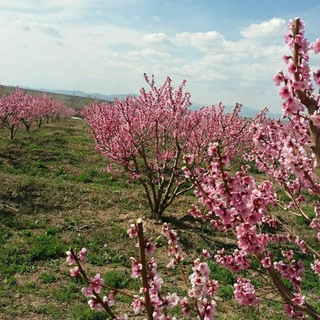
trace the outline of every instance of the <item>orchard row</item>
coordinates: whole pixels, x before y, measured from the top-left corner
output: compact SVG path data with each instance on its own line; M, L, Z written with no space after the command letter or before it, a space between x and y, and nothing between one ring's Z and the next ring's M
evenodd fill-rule
M74 116L76 112L73 108L67 107L63 104L45 94L40 95L32 95L25 93L17 88L8 95L2 95L0 98L0 130L7 129L10 131L10 139L13 139L18 129L22 126L28 131L33 123L36 123L39 128L40 128L43 122L54 121L62 118L66 118Z

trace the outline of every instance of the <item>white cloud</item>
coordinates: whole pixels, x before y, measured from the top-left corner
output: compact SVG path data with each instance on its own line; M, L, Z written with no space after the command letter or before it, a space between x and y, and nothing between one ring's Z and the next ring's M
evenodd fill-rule
M31 22L26 20L16 20L12 22L12 25L16 26L26 31L38 30L52 36L56 38L62 38L62 36L59 30L53 25L39 23L35 22Z
M149 75L154 74L158 85L169 75L178 86L182 80L186 79L188 88L191 92L193 102L210 103L215 95L225 103L241 102L241 95L245 96L248 104L253 102L250 98L250 94L262 88L267 92L273 89L272 78L275 71L282 68L281 56L284 52L283 37L284 20L274 19L244 28L232 41L221 31L210 30L206 32L177 32L164 26L163 16L151 14L150 20L158 20L157 27L150 30L101 19L103 5L110 7L131 5L129 0L114 1L88 0L40 0L36 1L0 0L0 9L5 9L5 14L0 13L0 25L3 45L0 54L0 59L7 62L2 68L0 81L4 84L14 84L42 87L77 89L89 92L116 93L137 92L144 84L142 75L146 71ZM132 15L135 25L145 21L142 13L135 11ZM89 12L95 12L99 19L89 16ZM89 20L82 20L85 15Z
M215 31L211 31L207 32L195 32L197 33L186 32L180 33L176 35L176 40L178 45L190 46L198 48L203 51L205 51L211 48L217 48L221 47L226 40L225 40L224 36L219 33Z
M164 33L151 33L153 34L148 34L143 37L143 41L147 44L153 44L158 45L165 44L163 45L172 44L172 40Z
M279 34L284 34L284 33L286 29L286 21L282 19L278 18L272 18L271 20L262 22L263 23L257 24L252 24L248 27L242 29L241 34L244 38L252 39L256 40L271 39L277 39L279 36Z

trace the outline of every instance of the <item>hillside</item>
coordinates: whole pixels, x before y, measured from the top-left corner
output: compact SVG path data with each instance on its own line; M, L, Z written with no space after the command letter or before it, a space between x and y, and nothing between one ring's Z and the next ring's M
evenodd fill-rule
M78 110L91 103L92 102L97 101L95 100L105 101L105 100L94 98L75 95L63 93L56 93L47 91L43 91L31 89L19 88L21 90L31 95L47 94L49 96L61 102L67 106L75 109ZM1 86L1 90L0 93L7 94L17 89L15 87L7 86Z

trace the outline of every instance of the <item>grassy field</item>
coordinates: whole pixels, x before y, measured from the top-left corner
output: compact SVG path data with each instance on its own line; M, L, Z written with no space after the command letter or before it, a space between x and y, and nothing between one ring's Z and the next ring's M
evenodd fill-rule
M87 306L86 298L79 292L83 286L80 280L70 278L65 253L71 245L79 249L85 245L89 250L87 268L91 273L100 272L111 286L138 291L139 284L130 278L130 256L136 256L134 245L128 238L126 232L130 224L140 216L147 221L147 230L151 237L156 238L161 225L148 220L148 206L141 187L136 184L129 184L124 177L113 177L103 171L105 165L104 160L94 148L94 141L87 125L81 120L70 119L54 123L46 124L39 130L34 128L29 132L19 131L13 141L8 140L8 132L4 131L0 132L0 246L0 319L74 319L89 320L106 319L106 314L91 312ZM186 255L185 265L188 269L195 254L203 248L215 249L232 244L232 241L214 232L206 225L202 225L187 214L188 209L196 200L191 193L177 200L163 218L179 231L179 236ZM217 315L217 319L286 319L282 314L282 305L271 296L270 300L258 309L244 309L232 300L235 276L212 262L210 266L213 273L212 277L221 282ZM320 294L320 282L310 275L306 285L311 298ZM164 240L158 240L158 249L155 256L159 258L160 269L169 262L166 256ZM117 308L126 310L128 298L121 298ZM163 268L166 277L173 283L177 276L176 272L172 274ZM143 319L143 317L130 315L130 319ZM255 285L262 286L257 277ZM182 288L174 288L180 292ZM317 306L320 310L320 301Z

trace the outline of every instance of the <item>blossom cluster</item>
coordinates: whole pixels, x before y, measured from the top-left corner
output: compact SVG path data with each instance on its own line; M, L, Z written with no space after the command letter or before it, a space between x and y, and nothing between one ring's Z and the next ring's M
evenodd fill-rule
M306 123L302 117L298 124L287 123L283 123L279 121L265 119L259 123L254 123L251 128L254 146L250 155L251 159L254 160L257 167L261 172L265 172L269 177L278 182L285 191L290 194L292 203L289 206L296 207L298 203L306 201L301 194L302 189L310 191L314 194L318 194L320 190L320 185L317 181L314 169L314 157L307 151L306 147L311 146Z
M280 97L284 100L282 107L284 117L299 115L299 114L304 112L305 107L299 98L298 91L303 91L308 96L312 96L314 88L311 82L311 72L308 64L309 60L308 52L310 48L308 41L304 36L304 23L301 19L294 21L290 20L288 24L288 31L285 36L285 40L289 47L296 55L288 56L284 56L283 59L287 65L288 73L286 76L283 72L278 72L274 78L275 84L278 85L283 84L283 86L279 92Z

